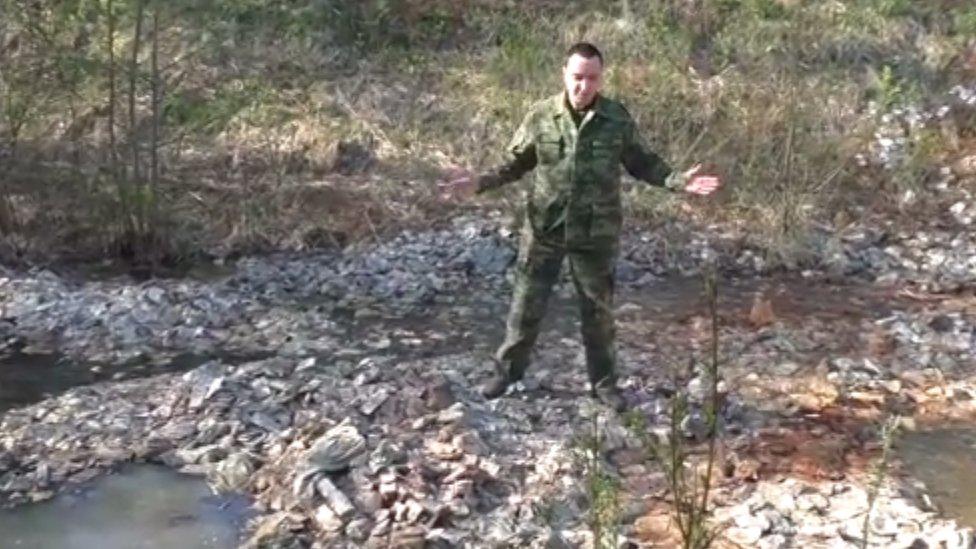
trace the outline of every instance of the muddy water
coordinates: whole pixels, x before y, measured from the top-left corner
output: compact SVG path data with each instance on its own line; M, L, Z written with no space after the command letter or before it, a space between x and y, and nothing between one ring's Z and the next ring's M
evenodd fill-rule
M976 428L955 428L949 429L906 433L900 436L895 447L898 456L904 463L910 475L924 483L938 506L949 516L958 520L965 526L976 527Z
M0 414L9 409L30 404L59 394L73 387L102 381L132 379L169 372L187 371L201 365L214 357L192 354L182 354L164 363L156 364L149 361L140 361L117 364L98 364L67 360L60 355L52 353L33 353L16 352L0 357ZM218 358L239 361L249 357L227 355Z
M865 284L841 284L810 280L797 277L757 279L720 279L718 287L719 313L723 320L741 321L745 319L754 302L758 298L769 302L776 317L785 321L800 321L810 316L823 320L846 318L873 318L887 315L898 302L892 289L879 288ZM706 312L706 304L702 296L702 283L700 278L665 279L641 289L626 289L618 294L618 305L630 301L640 307L640 315L668 319Z
M336 314L335 319L349 345L362 345L376 353L410 359L474 350L487 357L502 340L510 293L496 295L475 294L458 296L456 301L432 305L429 309L407 316L385 315L379 310L375 316L356 318L352 311ZM806 316L829 320L885 316L892 305L891 296L878 289L863 285L832 285L795 278L723 280L720 285L720 315L724 322L744 322L757 294L769 301L777 318L790 322L802 322ZM0 357L0 412L54 396L72 387L102 381L134 378L191 369L213 358L235 363L263 357L222 354L211 356L183 354L161 365L142 361L119 364L96 364L68 361L55 354L13 353ZM623 287L617 295L618 319L622 325L632 321L667 323L702 314L706 311L699 278L670 278L639 289ZM543 337L578 337L578 305L571 285L563 285L553 294L543 326Z
M42 549L184 549L237 547L246 521L250 514L248 501L242 497L213 496L203 480L182 475L158 466L141 465L124 468L120 473L102 477L83 487L44 503L0 511L0 546L7 548Z

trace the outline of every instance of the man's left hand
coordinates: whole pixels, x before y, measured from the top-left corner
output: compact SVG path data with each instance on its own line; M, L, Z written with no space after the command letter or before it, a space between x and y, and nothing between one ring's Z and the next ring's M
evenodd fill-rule
M711 195L723 185L719 176L714 174L701 174L702 164L697 164L683 174L686 182L684 189L685 192L704 196Z

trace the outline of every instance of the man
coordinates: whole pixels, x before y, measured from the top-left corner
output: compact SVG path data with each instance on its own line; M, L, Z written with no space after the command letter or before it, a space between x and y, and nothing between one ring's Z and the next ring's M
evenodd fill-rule
M716 176L699 175L700 165L682 173L674 173L662 159L647 149L631 116L621 104L599 94L602 85L603 57L595 45L579 42L569 49L563 72L565 91L534 105L514 135L504 162L496 169L478 178L462 172L446 185L455 193L466 196L503 186L534 170L520 244L516 284L507 323L506 338L496 354L498 370L480 389L487 399L497 398L525 374L552 288L557 280L564 257L567 261L578 296L587 368L593 395L619 412L625 407L616 385L612 306L614 265L618 252L622 213L619 179L621 165L633 176L654 185L701 195L712 194L721 184Z

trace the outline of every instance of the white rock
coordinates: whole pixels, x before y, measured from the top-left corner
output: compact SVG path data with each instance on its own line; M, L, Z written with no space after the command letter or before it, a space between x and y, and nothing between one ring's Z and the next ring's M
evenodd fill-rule
M315 521L319 528L326 532L335 533L341 531L344 525L343 521L336 515L328 505L321 505L316 509L315 516Z

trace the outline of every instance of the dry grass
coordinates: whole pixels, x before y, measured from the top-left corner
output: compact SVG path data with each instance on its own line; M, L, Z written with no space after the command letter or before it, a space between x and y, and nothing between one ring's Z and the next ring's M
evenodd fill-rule
M297 3L289 7L255 0L247 3L215 3L205 15L174 2L161 46L165 79L162 206L167 233L186 254L333 245L443 218L458 208L438 201L433 185L446 165L491 166L528 105L558 88L562 47L578 39L594 40L608 54L608 92L625 100L655 148L681 168L696 159L713 163L730 184L720 199L688 208L656 191L635 186L627 203L633 219L645 224L676 216L694 222L736 222L774 263L794 265L804 262L808 222L879 189L897 192L919 180L953 145L954 135L921 138L904 170L891 177L858 172L849 159L873 136L879 109L932 98L968 69L965 3L946 1L926 7L897 0L814 3L750 0L718 2L632 1L609 4L604 10L539 0L513 8L503 2L462 4L437 0L329 4L324 11ZM0 120L0 133L13 157L2 167L7 221L0 220L9 245L25 253L82 248L97 256L116 235L106 234L118 200L103 176L107 152L103 26L77 27L77 19L47 21L60 31L46 42L17 17L0 25L1 84L8 100ZM138 119L146 126L148 83L139 80ZM123 14L118 21L123 36L131 22ZM122 147L129 137L119 128Z

